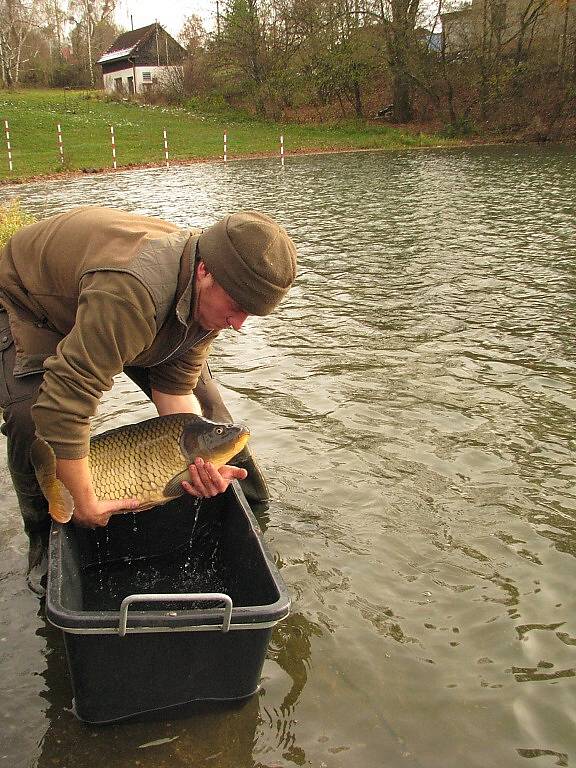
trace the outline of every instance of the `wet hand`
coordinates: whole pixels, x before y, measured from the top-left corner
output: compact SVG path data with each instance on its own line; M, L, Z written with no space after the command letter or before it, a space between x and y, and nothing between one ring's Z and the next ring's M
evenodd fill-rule
M233 480L241 480L247 478L247 470L230 465L224 465L217 470L212 463L206 462L201 458L196 458L194 463L189 466L190 482L186 481L182 482L182 486L186 492L194 496L206 498L215 496L225 491Z
M76 504L74 507L72 522L82 527L94 528L99 527L105 527L108 523L112 515L119 514L134 510L138 507L139 503L138 499L134 498L129 499L113 500L108 500L104 501L94 500L88 503Z

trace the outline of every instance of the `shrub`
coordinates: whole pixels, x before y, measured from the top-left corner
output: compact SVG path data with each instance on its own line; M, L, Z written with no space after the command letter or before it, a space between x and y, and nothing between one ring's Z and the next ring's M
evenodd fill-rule
M63 61L54 68L49 78L51 87L58 88L65 88L76 87L85 85L85 79L80 76L77 66L71 64Z
M440 131L440 135L445 138L458 138L470 136L476 133L476 129L472 121L466 117L458 117L455 121L444 126L444 128Z
M15 232L23 226L33 222L34 218L22 210L18 200L13 200L4 204L0 204L0 247L2 247Z

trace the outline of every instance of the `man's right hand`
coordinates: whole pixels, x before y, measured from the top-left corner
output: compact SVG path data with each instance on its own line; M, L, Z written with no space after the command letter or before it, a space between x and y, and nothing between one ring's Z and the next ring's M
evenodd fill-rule
M103 527L107 525L112 515L119 514L131 511L137 508L139 504L139 500L135 498L100 501L95 499L88 503L75 503L72 522L77 525L90 528Z

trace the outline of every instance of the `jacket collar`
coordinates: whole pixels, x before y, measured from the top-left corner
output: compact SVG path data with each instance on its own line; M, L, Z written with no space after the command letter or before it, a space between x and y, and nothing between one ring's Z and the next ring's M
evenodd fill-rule
M198 241L202 231L191 234L184 248L181 259L176 295L177 299L176 308L176 315L179 322L188 327L193 322L195 303L195 270Z

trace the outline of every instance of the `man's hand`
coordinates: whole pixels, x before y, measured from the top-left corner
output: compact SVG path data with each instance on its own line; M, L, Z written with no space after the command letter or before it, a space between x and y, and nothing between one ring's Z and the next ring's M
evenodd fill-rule
M212 463L206 462L198 456L193 464L189 465L190 482L182 481L182 486L186 492L194 496L203 498L215 496L225 491L234 479L241 480L245 479L248 474L245 469L229 465L224 465L217 470Z
M205 461L201 458L197 458L194 463L189 466L190 482L182 481L182 486L185 491L193 496L202 498L215 496L225 491L233 479L241 480L246 478L248 473L245 469L229 465L225 465L217 469L210 463ZM197 398L193 394L181 396L165 394L152 389L152 397L160 416L173 413L188 412L202 414Z
M103 527L107 525L112 515L126 512L134 509L138 506L139 502L136 498L100 501L94 498L90 503L75 504L72 522L79 526L92 528L99 527Z

